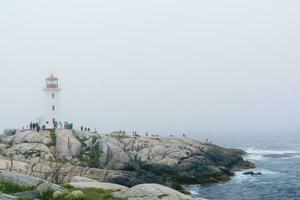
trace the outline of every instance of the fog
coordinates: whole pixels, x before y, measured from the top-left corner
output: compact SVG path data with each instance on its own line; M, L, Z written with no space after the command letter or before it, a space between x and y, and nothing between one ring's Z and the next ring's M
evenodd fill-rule
M243 141L255 138L269 141L274 138L289 139L299 138L300 87L300 22L299 1L281 1L277 0L253 1L238 0L220 1L178 1L174 0L128 1L71 0L67 1L10 1L1 2L0 11L0 92L0 130L7 128L20 128L43 114L45 78L52 73L59 78L62 89L62 111L65 121L73 122L75 127L86 126L104 133L116 130L126 130L129 134L134 130L142 134L146 132L164 135L180 135L184 133L191 137L203 139L208 138L221 143L226 140Z

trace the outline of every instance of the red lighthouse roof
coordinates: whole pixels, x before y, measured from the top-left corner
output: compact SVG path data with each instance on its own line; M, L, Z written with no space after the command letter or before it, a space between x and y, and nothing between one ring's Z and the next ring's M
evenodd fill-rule
M47 80L51 81L58 80L57 76L56 78L52 73L50 76L51 77L49 77L45 80L49 81Z
M51 73L50 77L46 78L46 89L58 89L58 78L57 78L52 74Z

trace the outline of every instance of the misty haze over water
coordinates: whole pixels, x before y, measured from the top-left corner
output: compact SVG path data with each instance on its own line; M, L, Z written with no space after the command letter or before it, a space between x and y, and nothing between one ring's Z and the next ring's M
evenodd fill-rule
M192 137L204 139L208 138L216 143L227 145L256 141L299 141L300 86L300 54L299 25L300 15L298 11L300 1L238 1L234 0L213 2L153 1L146 2L136 1L101 2L92 0L83 2L78 0L65 2L47 1L40 2L32 1L13 1L2 2L0 9L0 81L0 130L7 128L20 128L43 114L44 95L42 90L46 76L53 72L59 79L62 89L62 108L64 120L74 123L75 127L86 126L101 132L108 132L116 130L126 130L129 134L134 130L142 134L146 132L164 135L184 133Z

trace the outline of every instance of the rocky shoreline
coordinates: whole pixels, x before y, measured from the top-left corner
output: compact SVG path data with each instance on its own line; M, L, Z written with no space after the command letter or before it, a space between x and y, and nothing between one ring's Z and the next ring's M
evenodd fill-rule
M39 132L29 130L25 131L16 131L10 130L0 135L0 169L5 170L13 170L25 174L45 179L50 182L59 184L69 182L75 176L82 176L102 182L114 183L130 187L140 184L149 183L155 183L164 185L182 191L183 185L208 183L229 181L235 170L255 167L254 164L243 160L244 151L235 149L228 149L184 137L180 138L176 137L147 137L126 135L122 132L116 132L108 134L99 134L82 131L57 129L55 130L47 130Z

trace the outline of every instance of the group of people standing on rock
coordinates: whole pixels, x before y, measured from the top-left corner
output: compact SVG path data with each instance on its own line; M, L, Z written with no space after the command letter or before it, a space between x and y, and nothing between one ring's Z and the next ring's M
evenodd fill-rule
M86 127L81 126L80 130L81 128L81 131L83 131L91 132L91 129ZM95 127L94 132L94 133L98 133Z
M138 137L141 135L137 134L137 131L133 131L132 134L134 136ZM151 134L151 137L160 137L159 134ZM150 136L147 131L145 134L146 137ZM182 134L182 137L187 137L186 134ZM175 136L171 134L170 137L174 137ZM125 130L123 133L125 134Z
M29 128L31 129L29 130L37 130L35 131L39 132L41 128L38 122L30 122ZM45 126L42 127L44 131L45 127Z
M73 128L73 123L64 122L64 127L62 123L62 122L53 121L53 125L54 129L61 128L67 129L68 130L72 130ZM46 126L45 125L41 126L40 125L38 122L30 122L29 127L30 130L37 130L35 131L40 132L41 129L44 130L46 129ZM25 130L25 127L22 128ZM47 122L46 122L47 124L49 123ZM27 128L28 130L28 125Z

